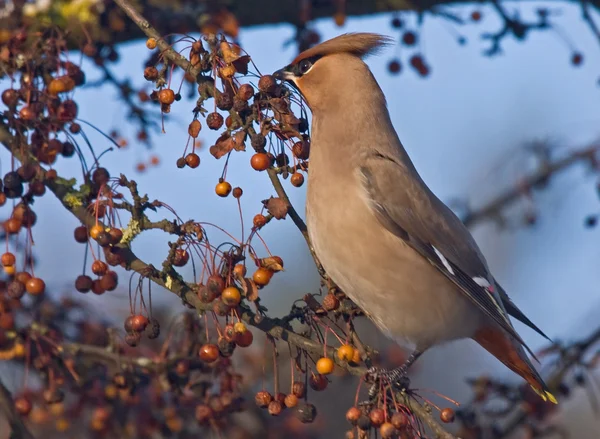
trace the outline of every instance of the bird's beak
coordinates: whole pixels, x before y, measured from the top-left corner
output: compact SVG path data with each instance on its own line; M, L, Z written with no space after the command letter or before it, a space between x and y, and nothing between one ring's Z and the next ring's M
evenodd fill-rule
M273 77L278 80L284 80L291 81L294 79L294 75L290 72L284 69L280 69L273 73Z

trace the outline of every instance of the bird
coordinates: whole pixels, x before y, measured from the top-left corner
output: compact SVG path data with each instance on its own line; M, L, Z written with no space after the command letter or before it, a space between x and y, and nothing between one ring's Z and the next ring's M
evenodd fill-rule
M527 354L537 360L513 326L510 315L549 339L516 305L492 275L485 258L468 229L448 206L431 191L417 171L393 126L384 94L364 59L380 51L393 42L388 36L372 33L346 33L323 42L302 52L289 64L273 73L274 79L286 83L299 92L311 112L310 149L305 215L310 242L318 260L330 279L391 339L413 349L405 363L385 375L394 379L406 376L411 365L429 348L457 339L473 339L512 371L521 376L544 401L557 402Z

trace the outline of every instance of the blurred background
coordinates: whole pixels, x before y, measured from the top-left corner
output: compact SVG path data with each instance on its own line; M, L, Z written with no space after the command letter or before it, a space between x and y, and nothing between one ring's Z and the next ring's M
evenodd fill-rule
M553 161L573 155L577 151L600 144L600 46L600 41L583 21L578 3L506 2L506 10L533 21L542 7L556 11L558 30L531 32L523 42L509 36L501 42L502 52L490 58L482 53L491 46L481 35L501 28L503 24L493 5L462 4L446 8L453 14L468 18L464 27L442 17L427 17L420 26L416 12L387 13L347 18L340 27L330 17L312 21L309 26L325 40L345 32L378 32L395 38L399 43L367 61L387 97L392 120L404 145L425 181L440 198L464 215L466 204L474 213L539 169L539 145L543 145ZM567 341L584 337L598 326L600 311L598 230L585 226L587 217L599 211L597 177L582 160L554 175L545 187L520 196L503 213L504 224L487 217L470 227L494 274L522 310L553 339ZM222 161L216 161L207 151L219 134L202 130L199 168L175 168L187 141L192 101L174 105L164 124L166 133L151 132L152 149L136 143L136 128L126 120L127 111L114 88L89 86L77 91L80 118L105 132L116 130L129 141L128 147L106 153L103 163L115 177L121 172L136 180L141 192L169 204L181 218L215 223L238 236L241 230L236 200L215 196L214 188L222 171ZM469 401L471 390L464 378L488 374L514 381L519 379L471 341L460 341L433 349L421 358L412 376L415 387L433 389L460 402ZM319 276L301 235L290 220L272 222L261 233L271 252L286 260L285 270L260 295L271 316L286 315L294 299L319 289ZM83 250L76 243L63 240L78 223L51 197L43 197L35 205L41 220L34 230L35 250L41 261L35 272L53 282L53 289L70 295L73 285L62 283L81 272ZM283 45L298 32L293 25L271 24L241 28L238 39L262 74L272 72L289 63L297 53L297 44ZM244 223L248 229L263 200L275 194L266 174L253 171L248 165L251 151L234 153L229 161L228 180L245 191L241 200ZM562 405L558 415L572 438L597 439L600 423L583 387ZM330 400L349 401L354 397L356 381L333 380L332 390L323 394L316 407L329 421L321 437L339 437L348 403L332 404ZM148 54L142 39L120 45L120 60L109 68L118 78L130 78L133 89L150 88L141 73ZM127 289L120 288L108 296L85 296L99 313L118 321L128 313ZM133 242L134 251L159 267L167 251L167 238L160 232L147 232ZM181 301L170 293L156 290L152 299L175 312L180 310ZM417 52L425 55L430 71L425 79L409 66L409 57ZM384 352L390 344L364 321L366 341ZM518 331L534 350L546 344L541 337L516 322ZM295 188L283 182L298 210L303 214L305 187ZM105 137L88 129L88 135L97 152L112 145ZM78 170L74 161L61 161L56 168L60 174L77 175ZM102 75L87 58L82 61L90 84ZM406 30L416 30L419 40L413 48L399 42ZM400 74L389 71L392 60L402 63ZM573 53L583 54L581 65L573 64ZM399 16L404 24L400 30L391 24ZM480 12L481 19L468 21L474 11ZM149 165L153 156L159 157L159 165ZM78 62L81 54L72 53L73 61ZM149 166L140 173L140 162ZM182 272L191 277L191 268Z

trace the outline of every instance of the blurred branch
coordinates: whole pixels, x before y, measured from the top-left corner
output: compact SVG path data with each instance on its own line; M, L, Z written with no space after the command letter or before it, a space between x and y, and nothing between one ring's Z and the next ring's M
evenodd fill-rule
M549 162L543 161L541 166L537 171L525 178L519 181L517 185L502 193L485 205L477 209L467 212L462 218L463 223L468 227L472 227L481 222L488 220L495 220L502 216L502 211L520 199L524 194L529 193L536 188L545 185L552 176L568 169L574 165L582 163L589 163L593 169L597 167L597 159L596 155L600 149L600 144L594 144L586 148L576 151L561 159L553 162Z

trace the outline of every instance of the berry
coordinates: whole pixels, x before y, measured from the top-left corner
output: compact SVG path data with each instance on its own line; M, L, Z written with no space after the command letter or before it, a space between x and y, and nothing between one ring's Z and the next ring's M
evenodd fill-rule
M74 237L76 242L81 243L87 243L88 239L88 235L87 228L84 226L80 226L75 228L74 233Z
M201 129L201 124L199 120L195 119L190 124L188 128L188 134L193 138L197 138Z
M393 74L399 74L401 71L401 64L399 60L398 59L394 59L390 61L388 65L388 71Z
M300 187L303 185L304 181L304 177L301 173L297 172L296 172L294 173L293 173L290 179L291 184L295 187Z
M360 409L356 407L351 407L346 413L346 418L349 423L353 425L356 425L362 413Z
M141 332L145 330L149 322L147 318L141 314L132 316L130 324L131 324L131 329L136 332Z
M177 248L175 251L172 264L177 267L182 267L186 265L189 260L190 255L189 252L184 249Z
M298 405L298 397L292 393L286 396L284 400L284 403L287 408L292 408Z
M32 408L32 403L27 397L23 396L15 399L14 404L15 409L19 415L24 416L26 416L31 412Z
M272 395L268 392L263 390L256 393L255 397L255 401L258 407L265 408L269 406L273 399Z
M81 275L76 278L75 285L76 290L81 293L86 293L90 291L92 287L93 283L93 282L92 278L86 275Z
M385 421L385 413L383 409L379 408L374 408L369 414L369 418L373 426L378 427L382 425Z
M4 267L10 266L14 266L16 262L16 258L14 254L10 252L7 252L1 255L1 262Z
M261 214L257 214L253 219L253 226L258 229L259 229L265 225L266 225L267 221L266 217L265 216Z
M266 153L255 153L251 158L250 163L252 168L258 171L263 171L269 168L271 161L269 157Z
M240 304L241 300L241 294L238 288L231 286L233 287L228 287L224 289L221 296L221 300L227 305L231 307L234 307Z
M186 164L191 168L197 168L200 164L200 157L195 153L190 153L186 155L185 160Z
M195 411L195 415L196 421L200 424L206 424L213 419L214 419L214 415L212 409L207 405L201 404L196 407Z
M413 46L417 41L417 34L411 31L406 31L402 37L402 43L408 46Z
M306 388L304 383L300 381L295 381L292 385L292 393L298 398L302 398L305 396L306 392Z
M101 226L97 224L93 226L92 226L90 230L90 235L93 239L97 239L100 233L104 232L104 227Z
M11 234L18 234L22 226L22 221L16 218L9 218L9 219L5 221L4 226L6 233Z
M206 122L208 127L213 130L217 130L221 128L224 122L223 116L217 112L213 112L208 114L206 118Z
M254 91L253 87L249 84L242 84L238 90L235 96L242 100L247 101L252 98L253 94L254 96Z
M264 75L259 79L258 86L259 90L262 92L267 93L271 93L274 89L276 85L276 83L275 78L271 75L266 74L268 75Z
M239 187L235 187L232 192L233 197L237 199L241 198L241 197L243 194L243 190Z
M471 13L471 20L475 22L476 22L480 21L482 17L482 13L479 11L476 10Z
M160 90L158 93L158 99L161 104L167 105L171 105L175 100L175 94L173 90L168 88L167 88Z
M322 375L327 375L332 373L334 369L334 363L332 359L326 357L322 357L317 361L316 366L317 371Z
M354 355L355 351L354 347L348 344L344 344L338 348L337 353L338 358L343 361L350 362L353 360Z
M444 408L440 413L440 418L442 422L447 423L451 423L454 421L455 417L455 411L451 408Z
M10 107L15 106L18 102L19 97L19 93L16 90L12 89L6 89L2 94L2 101L5 105Z
M205 344L200 348L199 355L200 359L205 362L210 363L214 362L218 359L219 355L219 350L217 345L213 344Z
M98 260L97 260L93 262L91 267L92 271L95 275L100 276L104 275L108 270L108 266L105 262Z
M583 60L583 56L581 53L577 52L575 52L574 54L573 52L571 59L571 63L575 66L579 66L582 64Z
M328 384L328 380L327 379L324 375L318 374L316 375L311 375L310 379L309 380L309 384L312 389L316 391L321 391L325 390Z
M253 275L253 279L256 284L261 287L266 286L270 281L274 273L272 270L267 269L263 267L259 267L255 272Z
M215 190L216 194L221 197L225 198L226 197L231 193L232 189L232 188L231 184L225 181L221 181L216 185Z
M116 272L112 271L108 271L99 279L99 283L102 288L107 291L114 291L118 284L118 276Z
M154 50L157 46L157 42L155 38L148 38L146 41L146 47L151 50Z
M159 76L159 72L157 68L156 67L150 66L151 67L146 67L143 74L144 78L148 81L155 81Z
M390 421L394 427L398 430L402 430L403 429L409 425L409 420L407 416L403 413L397 412L392 415Z
M380 432L382 439L388 439L394 437L396 430L394 426L389 422L385 422L381 425L380 430Z
M326 311L333 311L339 308L340 304L339 300L337 298L334 294L330 293L328 293L323 299L322 303L323 307Z
M31 277L27 282L25 286L26 286L26 290L29 294L34 295L40 295L44 293L45 289L45 283L42 279L35 277Z
M251 345L253 341L253 334L251 331L247 330L241 333L237 332L235 334L235 342L238 346L243 348Z
M313 404L305 403L298 406L296 410L296 414L299 420L303 423L312 423L317 416L317 412L316 408Z
M233 325L233 329L235 333L243 333L247 331L247 329L246 325L242 322L238 322Z
M18 280L15 280L10 282L7 286L7 294L10 298L14 299L18 299L22 298L26 291L24 283Z
M399 29L403 26L403 22L401 18L399 17L394 17L392 20L391 24L393 28Z
M274 400L269 403L268 407L268 411L271 416L279 416L283 410L283 406L281 402L279 401Z

